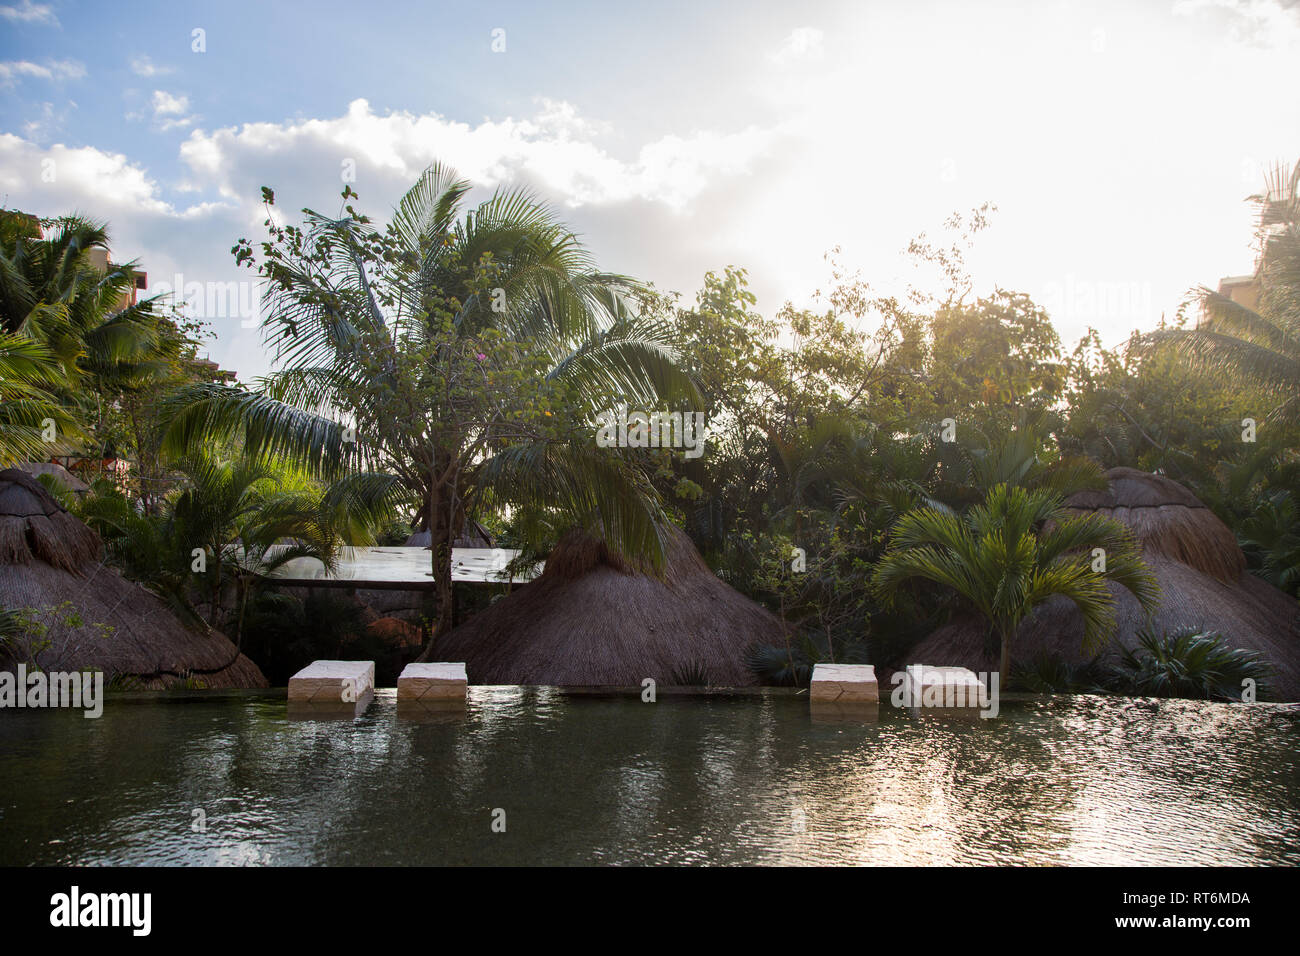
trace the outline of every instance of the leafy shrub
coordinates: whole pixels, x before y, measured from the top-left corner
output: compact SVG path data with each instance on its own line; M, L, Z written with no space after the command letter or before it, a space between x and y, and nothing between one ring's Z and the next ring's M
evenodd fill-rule
M817 663L833 661L839 663L867 663L867 647L861 640L837 645L832 656L826 637L819 639L805 632L792 638L788 645L765 644L754 647L746 656L746 664L763 683L774 686L807 686L810 682L813 669Z
M1255 653L1228 647L1222 635L1194 627L1158 634L1147 628L1138 634L1139 647L1122 652L1115 678L1115 689L1119 692L1140 696L1171 697L1241 701L1244 680L1255 680L1257 696L1263 697L1271 667Z
M1080 664L1073 664L1057 655L1041 654L1025 664L1014 669L1011 684L1003 689L1048 694L1109 693L1115 675L1097 657Z
M673 686L696 687L707 687L712 685L706 666L702 662L696 661L691 661L675 666L671 676Z

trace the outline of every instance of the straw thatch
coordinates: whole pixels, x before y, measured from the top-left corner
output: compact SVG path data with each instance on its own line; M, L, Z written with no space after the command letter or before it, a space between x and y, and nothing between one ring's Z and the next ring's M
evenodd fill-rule
M34 477L42 475L47 475L53 478L70 491L80 495L88 492L90 487L87 483L60 464L51 462L20 462L16 467Z
M1107 473L1111 490L1106 494L1087 492L1069 498L1066 506L1078 512L1099 511L1127 524L1143 548L1143 556L1161 586L1161 606L1150 622L1157 632L1192 626L1219 632L1229 646L1257 652L1274 666L1270 698L1300 701L1300 603L1244 570L1245 560L1230 530L1187 489L1167 478L1118 467ZM1078 665L1091 657L1083 651L1083 620L1072 602L1056 597L1043 605L1021 625L1013 646L1013 660L1023 664L1043 654ZM987 623L974 617L956 621L932 633L909 652L907 662L963 666L979 671L997 670L996 640L989 640ZM1109 586L1116 603L1117 632L1103 658L1113 659L1117 646L1135 648L1137 632L1149 623L1136 600L1117 584Z
M779 619L721 581L706 565L685 534L672 527L668 532L667 560L660 576L616 554L602 542L580 533L568 534L549 556L542 576L512 592L445 636L435 650L439 660L464 661L472 684L601 685L634 686L651 677L661 684L695 683L701 676L714 686L750 686L759 681L745 663L746 653L756 643L780 643L785 632Z
M37 561L74 573L99 556L100 542L94 532L66 511L35 478L22 470L8 469L0 473L0 565L27 565Z
M1110 489L1105 493L1089 491L1074 495L1065 503L1070 510L1079 513L1099 511L1120 521L1130 528L1146 550L1173 559L1229 584L1238 582L1246 568L1245 559L1231 530L1185 487L1164 476L1122 467L1107 472Z
M107 677L123 677L142 688L159 688L191 678L209 687L267 687L263 673L220 632L199 633L184 626L157 597L98 561L100 542L94 532L60 506L34 478L18 469L0 470L0 607L25 610L46 626L50 646L36 653L36 661L48 670L102 669Z

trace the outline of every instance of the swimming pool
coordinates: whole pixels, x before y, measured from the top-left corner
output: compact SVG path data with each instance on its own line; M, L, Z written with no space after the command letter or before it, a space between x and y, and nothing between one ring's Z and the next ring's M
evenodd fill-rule
M1300 864L1300 714L1277 707L1090 697L1052 697L1006 705L995 720L881 709L878 721L823 720L810 715L807 697L778 692L750 697L663 697L649 704L634 696L572 696L547 688L474 687L465 712L414 720L398 714L393 691L382 691L357 719L291 719L281 694L239 694L210 697L109 699L100 719L68 711L10 711L0 715L0 864L1015 864Z

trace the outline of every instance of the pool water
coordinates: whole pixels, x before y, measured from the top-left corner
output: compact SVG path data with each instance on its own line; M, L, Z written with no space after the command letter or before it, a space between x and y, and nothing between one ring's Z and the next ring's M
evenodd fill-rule
M572 697L548 688L473 688L464 714L415 721L399 715L390 690L355 719L290 719L282 696L248 695L201 699L109 700L99 720L69 711L0 712L0 864L1298 864L1300 856L1300 714L1277 707L1089 697L1055 697L1007 706L995 720L881 709L877 721L814 720L804 696L716 697Z

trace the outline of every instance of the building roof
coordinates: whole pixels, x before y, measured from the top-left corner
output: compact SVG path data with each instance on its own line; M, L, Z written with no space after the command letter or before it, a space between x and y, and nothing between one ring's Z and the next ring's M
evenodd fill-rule
M316 558L293 558L269 574L269 578L283 584L411 590L433 589L435 585L431 575L431 553L428 548L396 546L347 548L331 572ZM499 584L528 581L542 572L539 564L531 573L517 573L512 578L503 571L519 554L516 550L497 548L452 548L452 579L458 583Z
M38 664L48 670L102 669L107 676L127 675L146 688L164 687L192 677L209 687L265 687L268 683L259 668L218 631L188 629L159 598L98 560L101 545L96 533L61 506L37 480L21 470L0 470L0 606L33 614L48 626L47 646L34 653ZM62 610L65 604L76 611L75 620Z
M648 677L663 685L705 683L736 688L758 683L746 660L756 643L783 643L787 631L780 619L726 584L707 566L683 532L669 528L665 566L659 575L612 552L604 543L580 533L569 534L554 550L541 577L499 599L438 641L438 659L465 661L471 683L576 686L604 685L638 686Z
M1143 557L1161 587L1161 604L1149 623L1158 632L1193 626L1220 633L1228 646L1256 652L1276 669L1269 685L1271 699L1300 700L1300 602L1245 571L1245 559L1228 527L1186 488L1168 478L1125 467L1108 471L1109 493L1083 492L1065 502L1072 511L1104 513L1127 526L1142 547ZM1042 604L1020 627L1013 645L1013 659L1023 662L1042 655L1077 664L1092 657L1083 647L1083 617L1069 600L1057 596ZM989 628L982 618L964 617L933 632L908 652L906 663L964 666L976 671L996 670L996 646L987 639ZM1117 630L1114 644L1131 649L1137 646L1136 633L1148 625L1148 618L1134 597L1119 585L1108 583L1116 608Z

